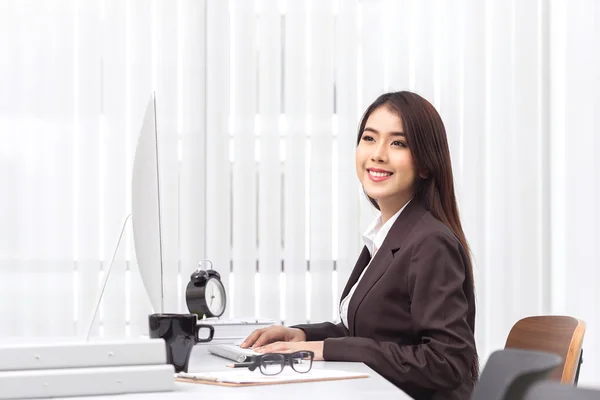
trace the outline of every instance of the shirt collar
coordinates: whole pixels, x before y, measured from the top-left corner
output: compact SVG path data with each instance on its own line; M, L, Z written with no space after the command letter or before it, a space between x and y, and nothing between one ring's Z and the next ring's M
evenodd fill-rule
M372 257L373 255L375 246L378 250L381 246L391 228L399 216L412 199L411 199L384 224L382 226L381 214L380 212L363 234L363 240Z

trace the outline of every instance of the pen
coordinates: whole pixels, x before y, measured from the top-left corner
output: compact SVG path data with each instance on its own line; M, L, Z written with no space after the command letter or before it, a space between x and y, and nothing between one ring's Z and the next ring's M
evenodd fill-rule
M239 368L248 367L252 365L254 363L232 363L234 364L230 364L226 365L227 367L232 368Z
M206 375L196 374L178 373L178 377L186 379L197 380L211 381L218 382L218 378Z

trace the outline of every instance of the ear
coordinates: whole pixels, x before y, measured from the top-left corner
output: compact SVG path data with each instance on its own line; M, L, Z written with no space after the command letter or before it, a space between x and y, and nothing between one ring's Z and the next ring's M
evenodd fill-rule
M423 179L427 179L429 176L429 175L428 171L424 170L422 170L419 172L419 176Z

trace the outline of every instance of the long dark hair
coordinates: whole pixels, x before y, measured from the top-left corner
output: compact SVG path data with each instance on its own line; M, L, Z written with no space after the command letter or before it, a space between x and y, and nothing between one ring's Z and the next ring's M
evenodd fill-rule
M406 91L382 94L366 110L361 120L357 141L358 146L367 121L372 112L382 106L386 107L401 119L409 148L412 153L416 169L418 171L414 189L414 198L422 203L432 215L446 225L458 239L464 249L468 259L469 275L474 291L474 281L471 252L461 224L455 195L451 162L445 127L441 118L437 111L430 102L415 93ZM473 380L478 380L479 370L477 352L471 370ZM377 201L367 195L371 203L375 208L379 209ZM426 178L420 176L421 170L425 172Z

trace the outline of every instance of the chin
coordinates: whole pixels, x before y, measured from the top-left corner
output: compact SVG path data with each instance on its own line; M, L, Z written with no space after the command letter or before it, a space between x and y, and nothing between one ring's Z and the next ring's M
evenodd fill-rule
M365 191L366 194L371 198L377 201L382 201L380 200L384 199L390 195L382 193L381 192L369 191Z

